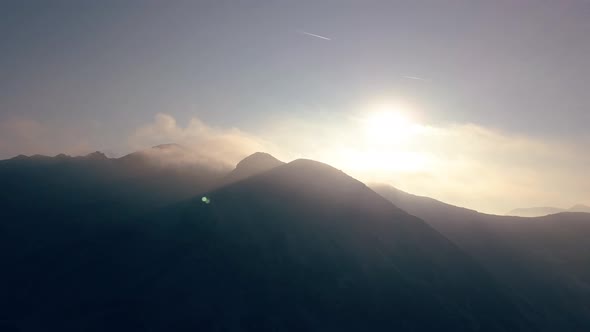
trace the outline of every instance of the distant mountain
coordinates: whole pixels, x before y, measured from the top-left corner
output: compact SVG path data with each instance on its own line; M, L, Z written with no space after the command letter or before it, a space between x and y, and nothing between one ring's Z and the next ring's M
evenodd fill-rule
M582 204L578 204L573 206L569 209L567 210L570 212L579 212L590 213L590 206L587 206Z
M0 326L14 330L103 331L155 330L240 331L458 331L534 331L528 311L469 256L421 220L399 209L356 180L329 166L308 160L296 160L214 190L205 191L193 199L149 212L142 217L112 220L105 212L87 205L80 211L75 193L83 194L86 185L68 192L69 198L54 201L59 214L49 208L32 214L25 208L39 209L39 201L20 201L21 206L0 219L0 254L5 268L0 276ZM46 178L65 169L81 167L50 158L48 162L59 167L42 169L34 180L43 184L26 190L47 192L39 197L62 192ZM128 201L112 207L112 215L124 213ZM97 212L101 217L90 223L82 217ZM97 172L94 167L75 179L84 179ZM17 167L22 172L25 168L38 169L26 163ZM27 192L29 198L38 197Z
M519 208L512 210L506 214L510 216L531 217L536 217L559 213L562 212L581 212L590 213L590 207L582 204L577 204L568 209L557 208L553 207L543 207L523 208Z
M536 217L549 215L567 211L566 209L557 208L553 207L534 207L532 208L521 208L513 209L505 215L511 216L530 217Z
M474 257L504 285L531 305L534 310L543 313L543 325L548 331L563 330L577 331L590 330L590 260L590 246L587 240L590 236L590 214L582 213L562 213L536 218L529 218L489 215L451 205L429 198L409 194L387 185L371 185L372 189L412 215L418 216Z

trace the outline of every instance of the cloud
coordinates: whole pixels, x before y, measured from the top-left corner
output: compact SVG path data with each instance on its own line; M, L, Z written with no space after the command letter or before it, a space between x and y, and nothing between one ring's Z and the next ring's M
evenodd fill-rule
M517 207L554 205L560 207L568 207L577 203L590 203L590 180L586 168L590 163L590 155L584 151L589 142L570 142L547 138L538 138L509 134L473 124L441 124L437 125L417 124L407 132L410 137L403 139L394 134L392 140L375 141L366 132L358 118L320 116L312 120L288 118L268 126L264 131L266 139L283 148L286 156L311 158L328 163L365 182L385 182L412 193L436 198L449 203L493 213L503 213Z
M489 212L502 213L516 207L539 206L551 206L568 207L579 202L588 202L590 198L590 179L584 165L590 165L590 157L584 150L584 142L564 142L556 139L538 138L506 134L476 125L469 124L432 128L429 134L416 140L410 149L429 157L429 165L426 170L431 176L427 179L407 178L399 175L391 181L399 183L406 189L444 200L448 202Z
M221 128L210 126L196 117L192 118L185 127L179 125L172 115L161 113L156 115L153 122L142 126L135 130L128 140L131 150L140 150L165 143L175 143L190 149L192 153L187 157L183 152L181 160L179 155L175 156L170 155L166 156L170 162L203 162L219 166L233 166L243 158L255 152L273 150L272 145L261 138L244 132L236 128Z

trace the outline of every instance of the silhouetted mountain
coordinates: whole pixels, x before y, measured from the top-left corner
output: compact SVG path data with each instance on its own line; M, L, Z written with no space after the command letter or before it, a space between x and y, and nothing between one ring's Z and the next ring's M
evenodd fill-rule
M204 190L209 189L230 170L220 170L201 163L182 163L163 161L165 156L178 157L178 151L166 151L164 156L160 147L145 151L137 152L118 159L110 159L98 151L79 158L61 155L55 157L39 156L26 157L22 156L7 160L0 161L0 177L3 189L0 193L0 198L8 206L5 210L16 211L25 210L17 213L62 213L85 210L95 215L99 215L103 212L109 215L126 215L189 198Z
M73 209L71 214L30 214L23 205L1 220L0 249L6 267L1 277L0 322L15 329L74 331L186 330L287 331L315 330L422 331L504 331L533 330L531 326L508 294L468 256L422 221L397 208L359 182L330 166L306 160L297 160L205 194L208 199L205 203L200 197L153 212L142 218L111 222L105 213L99 212L103 222L89 223L82 217L97 210L86 205L85 210ZM70 168L72 160L60 161L48 159L59 170ZM59 172L45 167L34 180ZM63 198L61 212L73 202ZM48 192L59 192L58 186L48 186ZM30 201L29 206L37 210L39 201ZM126 203L111 212L119 214ZM25 164L17 169L37 168Z
M94 160L103 160L108 159L106 155L103 153L99 151L98 151L91 153L83 157L82 158Z
M235 169L228 174L223 181L223 185L229 184L264 172L276 167L283 165L284 163L267 153L257 152L242 160L237 164Z
M410 216L362 184L330 166L307 160L299 160L286 164L265 153L257 153L241 161L234 170L203 160L197 152L169 143L112 160L99 152L80 157L20 156L0 162L0 258L6 267L0 275L0 330L58 330L62 331L153 330L350 330L581 331L590 329L590 280L589 215L584 213L562 213L541 218L523 218L486 215L387 187L372 188L414 216Z
M590 236L590 214L582 213L562 213L536 218L529 218L489 215L443 203L430 198L412 195L386 185L374 185L370 187L393 203L411 214L422 218L433 227L474 257L508 288L530 305L532 309L543 314L544 328L549 331L565 330L572 331L583 331L590 330L590 260L590 246L587 240Z

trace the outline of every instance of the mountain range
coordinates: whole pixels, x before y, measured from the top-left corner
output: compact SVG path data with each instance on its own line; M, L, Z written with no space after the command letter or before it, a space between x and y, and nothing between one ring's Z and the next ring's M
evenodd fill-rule
M579 212L590 213L590 207L582 204L577 204L567 209L552 207L540 207L524 208L520 208L514 209L506 214L510 216L533 217L544 216L557 213L564 212Z
M0 277L0 329L4 331L143 331L147 330L258 331L342 330L347 331L581 331L590 330L590 248L585 241L590 233L590 213L562 213L541 218L523 218L487 215L410 194L382 185L368 186L326 164L303 159L285 163L263 152L248 156L232 169L195 158L190 150L170 143L112 160L98 152L82 157L21 156L0 162L0 202L0 253L6 270Z
M544 316L546 327L550 330L582 331L590 328L588 324L590 297L590 244L585 240L590 234L590 214L567 212L542 217L528 218L484 214L476 211L450 205L430 198L413 195L387 185L374 184L370 187L378 193L409 213L419 217L475 258L506 287L513 293Z

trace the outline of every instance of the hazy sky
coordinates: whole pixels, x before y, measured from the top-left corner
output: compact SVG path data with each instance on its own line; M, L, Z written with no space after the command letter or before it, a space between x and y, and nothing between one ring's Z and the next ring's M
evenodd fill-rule
M590 145L590 1L303 1L24 1L0 1L0 159L20 153L80 153L98 149L119 154L162 140L174 139L199 145L204 134L243 139L244 153L255 148L265 148L287 158L304 156L329 162L366 180L384 180L408 191L499 214L518 206L590 204L590 181L587 173ZM399 105L417 131L404 136L366 138L365 118L376 104ZM404 142L392 144L380 142L389 139Z

